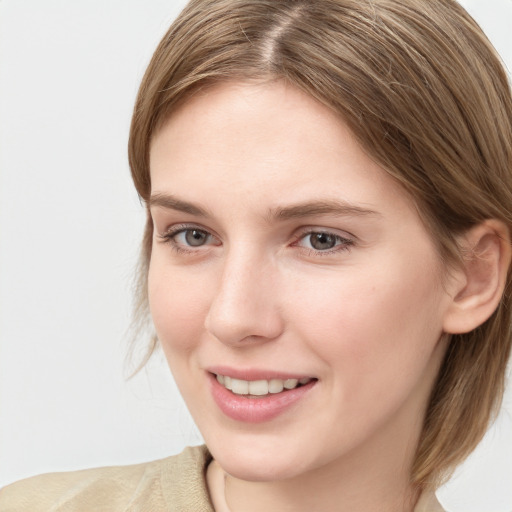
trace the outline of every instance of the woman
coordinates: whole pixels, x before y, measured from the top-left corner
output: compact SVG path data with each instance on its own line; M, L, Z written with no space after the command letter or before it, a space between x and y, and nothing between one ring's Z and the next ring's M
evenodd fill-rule
M431 491L476 446L500 400L510 345L510 312L512 105L505 73L485 36L460 6L451 0L299 1L192 1L162 40L144 77L133 116L129 150L133 180L148 209L141 276L141 315L149 305L157 335L175 378L208 448L191 449L174 458L126 468L113 468L31 479L3 490L1 510L65 508L71 510L287 510L442 511Z

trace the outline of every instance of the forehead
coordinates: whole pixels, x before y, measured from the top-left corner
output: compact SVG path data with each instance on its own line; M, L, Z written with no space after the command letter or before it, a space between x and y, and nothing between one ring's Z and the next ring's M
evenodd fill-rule
M231 81L209 86L205 89L200 89L180 103L159 129L151 147L152 155L159 135L162 131L171 134L177 145L195 143L202 146L208 143L215 144L218 150L226 149L231 150L233 146L242 149L258 143L265 146L265 154L269 154L274 147L279 145L281 154L299 141L303 143L303 149L307 150L316 145L318 149L331 143L331 151L335 146L327 136L335 130L342 133L343 139L350 139L357 144L350 130L346 129L339 116L304 92L281 80L274 81L248 82ZM286 131L289 144L280 136Z
M325 198L355 202L367 208L374 209L384 200L395 207L411 208L410 198L395 181L363 151L355 137L340 117L328 108L296 88L283 82L259 83L222 83L196 94L174 111L154 137L150 153L152 193L178 193L188 200L199 200L212 204L216 198L244 197L245 207L252 201L278 208L283 202L301 202L307 197L317 200Z

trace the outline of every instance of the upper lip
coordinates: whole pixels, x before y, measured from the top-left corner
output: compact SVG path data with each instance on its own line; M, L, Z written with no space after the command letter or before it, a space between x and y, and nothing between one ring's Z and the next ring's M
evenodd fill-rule
M228 376L232 378L248 381L267 380L275 379L284 380L290 379L313 378L314 376L303 373L295 373L265 369L251 368L236 368L224 366L212 366L205 369L209 372L216 375Z

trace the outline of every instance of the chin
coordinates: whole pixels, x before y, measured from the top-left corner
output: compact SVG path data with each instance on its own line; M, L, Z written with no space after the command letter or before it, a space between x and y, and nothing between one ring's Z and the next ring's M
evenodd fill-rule
M296 468L292 468L288 462L281 464L277 461L268 462L255 464L249 460L240 460L240 458L226 456L223 454L220 458L214 457L223 469L231 476L241 480L255 482L268 482L285 480L297 476L300 472Z
M271 444L264 446L260 443L252 443L247 439L242 445L233 443L228 445L225 443L207 444L214 458L224 470L233 477L247 481L259 482L284 480L295 477L307 470L307 461L302 450L298 448L290 452L282 444L278 447Z

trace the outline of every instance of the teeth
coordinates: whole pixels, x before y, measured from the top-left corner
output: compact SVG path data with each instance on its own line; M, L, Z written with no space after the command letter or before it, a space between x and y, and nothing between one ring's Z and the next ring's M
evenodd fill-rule
M233 393L238 394L244 394L244 395L249 393L249 383L250 382L233 378L231 380L231 389Z
M296 387L298 383L298 379L288 379L284 381L284 388L288 389L292 389Z
M228 376L216 375L217 381L227 389L238 395L263 396L266 395L279 393L286 389L287 390L293 389L300 385L304 385L310 382L312 379L307 377L299 379L289 379L283 380L279 379L248 381L232 378Z
M256 381L249 381L248 386L249 394L254 395L264 395L268 394L269 390L269 384L267 380L260 380Z
M284 382L281 380L275 379L273 379L269 381L268 389L270 393L279 393L283 391L284 387Z

